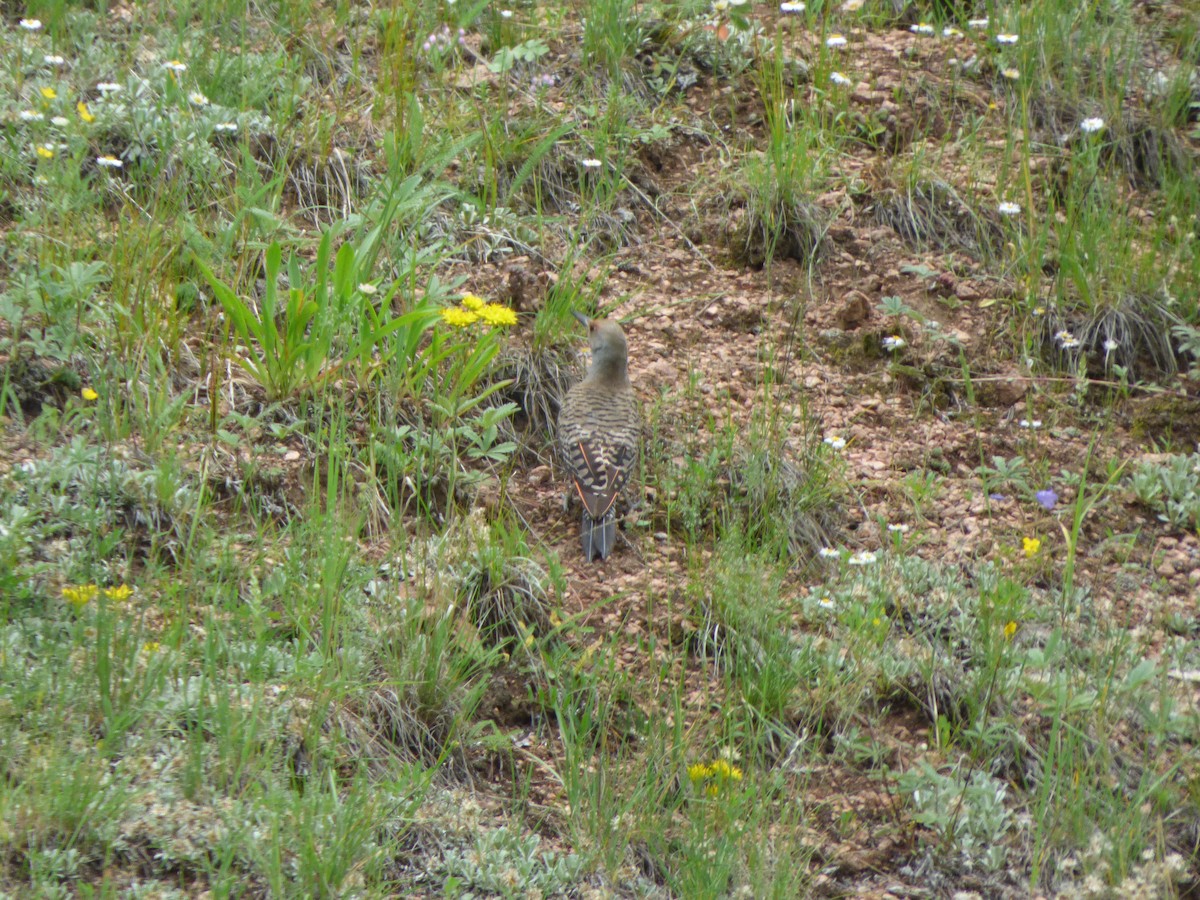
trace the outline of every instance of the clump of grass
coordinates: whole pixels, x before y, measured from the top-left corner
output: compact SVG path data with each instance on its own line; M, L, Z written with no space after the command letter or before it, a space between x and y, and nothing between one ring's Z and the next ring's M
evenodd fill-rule
M916 251L960 249L979 259L991 259L1003 242L1003 235L996 214L984 212L964 199L952 185L939 179L924 179L911 182L903 189L885 192L872 203L876 221L891 228Z
M385 761L392 757L438 766L453 750L452 740L470 718L487 688L484 674L500 661L497 653L481 644L476 633L460 626L457 604L437 590L419 591L380 625L372 656L378 668L378 683L354 702L343 705L338 716L338 726L351 742L354 756L366 760Z
M816 260L823 245L828 216L811 200L825 179L825 151L817 118L789 97L789 80L781 36L771 51L761 56L755 77L766 125L767 146L764 152L748 155L724 188L730 225L724 237L737 263L759 268L775 259L792 259L808 267Z
M784 438L779 411L760 410L744 434L730 428L706 436L693 431L685 438L669 438L660 412L652 427L647 454L650 481L667 494L665 526L680 528L693 540L735 532L747 535L756 545L798 565L813 558L818 551L832 542L840 520L837 480L835 472L836 461L828 456L829 449L811 427L800 440L803 446L797 450Z
M1174 129L1161 127L1143 113L1125 109L1119 118L1109 123L1109 133L1101 151L1101 159L1113 164L1142 188L1158 188L1189 170L1187 155ZM1092 117L1105 118L1096 104L1070 97L1047 87L1036 94L1029 102L1030 121L1040 130L1048 143L1071 146L1087 139L1080 133L1079 124Z
M545 449L553 443L560 404L567 391L581 376L574 352L560 349L537 350L522 347L509 349L502 353L494 365L493 377L508 384L496 396L499 401L515 403L519 411L506 421L506 438L517 443L524 455L545 462Z
M1123 295L1113 304L1104 304L1092 309L1078 308L1069 313L1057 308L1048 308L1040 320L1040 342L1046 355L1073 370L1075 360L1086 359L1086 369L1093 377L1109 377L1119 368L1131 380L1145 375L1162 376L1174 374L1179 369L1180 356L1171 339L1172 330L1181 321L1177 313L1157 299L1143 295Z
M546 570L534 560L521 528L505 513L486 524L481 510L474 509L469 515L458 517L436 542L442 565L451 572L457 600L471 622L490 646L502 647L514 642L526 648L538 636L550 630L551 605L550 592L556 585Z
M466 606L467 615L488 641L501 645L513 641L527 645L536 636L543 635L549 630L552 607L549 598L551 580L548 574L531 556L529 548L520 529L502 519L491 523L485 538L475 527L467 529L476 533L472 551L455 568L455 581Z

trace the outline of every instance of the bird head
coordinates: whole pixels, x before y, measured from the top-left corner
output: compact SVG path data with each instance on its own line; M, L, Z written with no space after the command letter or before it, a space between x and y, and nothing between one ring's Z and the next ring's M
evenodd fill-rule
M588 328L592 360L588 374L625 376L627 367L628 347L625 336L621 328L616 322L606 319L589 318L576 311L574 316Z

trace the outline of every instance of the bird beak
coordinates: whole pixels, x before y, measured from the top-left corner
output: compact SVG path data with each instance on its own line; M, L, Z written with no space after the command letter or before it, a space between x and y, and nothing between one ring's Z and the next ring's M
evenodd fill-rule
M582 324L586 327L590 326L589 325L589 320L587 316L578 311L573 311L574 317Z

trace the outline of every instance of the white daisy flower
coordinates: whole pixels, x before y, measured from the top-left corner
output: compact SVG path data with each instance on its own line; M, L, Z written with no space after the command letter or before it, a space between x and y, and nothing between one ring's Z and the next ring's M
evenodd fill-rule
M1079 126L1080 130L1086 133L1094 133L1100 131L1105 127L1105 123L1103 119L1099 117L1089 117L1081 121Z
M985 18L970 19L967 24L970 28L978 30L986 29L989 24L989 19L985 17Z
M1018 43L1019 39L1019 35L1015 34L1003 33L996 35L995 39L998 44L1005 45L1014 45Z
M19 26L24 30L32 32L40 30L42 27L42 23L39 19L33 18L22 18L19 22Z
M33 110L22 110L19 114L19 118L23 121L27 122L42 121L45 117L43 113Z
M123 89L120 84L112 82L101 82L96 85L96 89L103 95L118 92Z
M65 117L61 116L55 116L50 120L52 125L61 128L65 127L69 124L69 120Z
M1080 340L1073 335L1069 330L1064 329L1056 333L1054 337L1060 344L1063 349L1071 349L1080 346Z
M600 160L595 158L586 158L581 161L581 165L586 168L599 168L602 164Z
M1041 428L1043 423L1040 419L1021 419L1018 424L1020 428L1036 430Z
M1016 216L1020 214L1021 210L1020 205L1014 202L1005 201L1000 203L997 208L998 212L1004 216Z
M830 74L829 79L831 83L840 86L848 86L852 83L850 79L840 72L835 71Z
M907 341L903 338L899 336L888 336L883 338L882 343L885 350L892 351L896 351L901 349L907 345Z
M848 563L855 566L863 566L872 564L877 561L877 554L871 551L858 551L849 558Z
M784 14L798 14L806 11L806 4L803 2L784 2L780 4L780 12Z
M214 125L214 129L216 132L227 133L235 133L238 129L238 124L235 122L227 122L223 123L218 123Z
M942 36L946 38L955 38L963 36L963 32L959 29L953 26L946 26L942 32Z
M822 547L819 552L819 557L827 559L836 559L840 557L840 551L831 547Z
M111 155L105 155L96 158L96 164L103 168L119 169L123 167L123 161Z
M923 23L914 24L910 26L910 31L916 34L928 36L932 36L935 32L934 26L930 24L922 22Z
M847 46L847 40L843 34L836 33L829 36L826 40L826 46L830 48L839 48Z
M1103 346L1106 354L1110 353L1118 349L1119 343L1113 339L1109 338L1104 341Z
M824 437L823 443L835 450L843 449L846 445L846 440L840 436L835 434Z
M1002 70L1001 73L1003 77L1009 80L1018 80L1020 74L1018 69L1010 67Z
M43 60L46 65L53 66L61 66L65 64L65 58L60 55L53 55L49 54L43 56Z
M198 107L204 107L209 105L210 101L202 92L195 91L188 94L188 99L190 103Z
M170 71L177 74L181 74L187 70L187 65L181 61L177 60L171 60L164 63L163 66Z

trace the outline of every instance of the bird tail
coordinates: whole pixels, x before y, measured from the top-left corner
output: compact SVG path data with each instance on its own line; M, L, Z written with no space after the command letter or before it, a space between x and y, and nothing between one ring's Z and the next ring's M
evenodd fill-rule
M602 560L606 559L614 547L616 539L616 524L615 517L609 513L596 520L585 510L582 515L581 532L581 542L584 555L589 562L598 556Z

